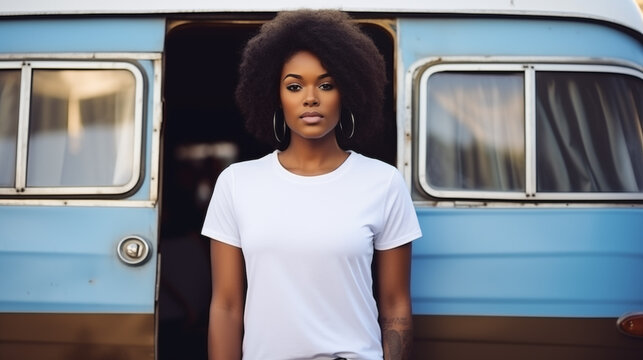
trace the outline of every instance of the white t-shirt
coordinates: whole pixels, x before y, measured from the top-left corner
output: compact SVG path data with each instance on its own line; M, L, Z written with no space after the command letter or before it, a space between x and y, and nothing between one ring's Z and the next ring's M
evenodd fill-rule
M281 166L276 151L260 159L233 164L221 173L217 181L202 231L208 237L241 248L245 259L248 286L244 316L243 358L247 360L332 359L339 357L350 359L382 359L381 337L376 304L373 297L371 266L374 249L387 250L404 244L422 236L407 187L397 169L385 163L352 152L342 165L332 172L317 176L302 176L291 173Z

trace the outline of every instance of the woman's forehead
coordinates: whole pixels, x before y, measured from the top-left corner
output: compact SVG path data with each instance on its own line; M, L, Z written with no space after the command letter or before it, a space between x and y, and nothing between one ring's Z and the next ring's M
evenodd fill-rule
M316 75L326 74L328 73L327 69L323 66L319 58L314 54L308 51L298 51L286 60L283 66L282 71L282 78L289 73L293 72L300 72L304 71L309 74L312 73L319 73Z

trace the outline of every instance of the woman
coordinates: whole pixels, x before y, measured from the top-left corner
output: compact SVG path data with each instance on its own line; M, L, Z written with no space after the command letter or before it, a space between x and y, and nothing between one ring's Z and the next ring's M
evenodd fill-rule
M249 41L244 52L236 96L249 130L260 139L272 142L278 150L260 159L234 164L222 172L218 179L203 228L203 234L213 239L211 246L213 290L210 310L209 359L278 359L408 359L412 339L411 309L409 291L411 241L421 236L416 216L403 179L394 167L346 149L360 135L366 138L381 124L381 106L385 81L383 60L373 43L342 12L302 10L282 13L263 26L259 34ZM372 277L371 266L373 258L379 271ZM377 303L373 293L373 285L378 289Z

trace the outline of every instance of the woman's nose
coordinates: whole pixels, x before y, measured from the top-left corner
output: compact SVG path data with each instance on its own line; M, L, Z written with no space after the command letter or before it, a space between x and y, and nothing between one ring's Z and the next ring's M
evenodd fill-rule
M319 103L319 101L316 95L314 90L309 90L306 95L305 99L304 100L304 105L307 106L317 106Z

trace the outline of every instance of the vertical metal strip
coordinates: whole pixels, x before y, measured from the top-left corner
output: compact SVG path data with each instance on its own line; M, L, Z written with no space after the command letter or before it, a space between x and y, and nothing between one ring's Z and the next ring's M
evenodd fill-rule
M19 123L18 128L17 143L15 188L18 193L23 192L26 186L27 166L28 140L29 130L30 108L32 77L32 68L30 63L23 63L21 74L20 97Z
M161 89L162 79L162 62L159 58L153 61L154 75L152 88L153 104L152 114L153 128L151 143L150 178L150 199L152 202L156 202L158 198L160 169L160 158L161 130L163 118L163 109ZM142 152L146 153L145 148Z
M536 116L535 101L536 93L535 89L536 83L534 66L530 65L525 67L525 137L526 185L526 198L532 198L536 196Z
M412 90L413 80L412 74L409 70L405 69L402 52L398 47L400 42L402 29L399 19L396 19L395 50L394 49L396 79L398 88L395 92L396 110L397 140L397 164L398 170L402 173L408 188L412 189L413 177L413 169L416 165L414 162L413 148L414 144L413 127L413 119L412 100L414 95Z

